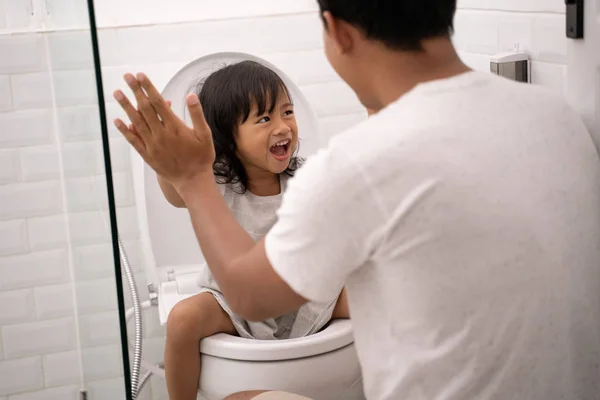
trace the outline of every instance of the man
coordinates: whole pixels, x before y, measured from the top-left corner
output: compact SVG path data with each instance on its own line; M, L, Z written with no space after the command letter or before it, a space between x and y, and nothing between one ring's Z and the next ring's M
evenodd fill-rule
M292 311L308 300L329 301L344 284L347 288L356 343L368 399L595 399L600 390L600 161L593 143L578 116L564 102L537 88L469 70L459 59L450 40L456 0L319 0L323 19L325 50L331 65L353 89L363 104L377 113L368 120L333 139L327 148L311 158L290 183L276 224L263 241L254 243L231 216L211 176L214 148L196 96L187 98L194 128L188 128L172 114L150 81L141 73L133 86L141 113L134 112L122 95L118 97L133 120L145 122L150 129L131 131L119 120L116 125L149 164L174 185L187 205L204 255L227 300L245 319L260 320ZM255 398L283 398L284 394L266 393Z

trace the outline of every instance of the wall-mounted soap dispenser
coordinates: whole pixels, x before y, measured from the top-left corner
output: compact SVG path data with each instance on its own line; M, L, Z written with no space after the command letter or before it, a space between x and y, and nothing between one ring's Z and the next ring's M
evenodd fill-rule
M529 56L524 53L518 53L511 52L507 53L503 53L495 55L490 58L490 69L492 73L520 82L531 83L531 78Z

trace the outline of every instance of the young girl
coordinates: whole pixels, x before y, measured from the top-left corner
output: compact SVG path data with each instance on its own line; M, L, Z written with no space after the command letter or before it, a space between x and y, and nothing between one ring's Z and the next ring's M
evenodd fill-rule
M255 241L261 239L276 221L276 211L279 207L287 181L300 166L301 161L296 155L298 147L298 131L291 97L284 83L276 73L258 63L247 61L225 67L215 72L199 85L197 93L203 107L206 120L212 131L216 156L213 170L222 194L236 219ZM165 355L165 370L170 400L196 400L200 372L199 340L217 333L237 334L243 337L263 340L284 339L302 337L320 331L331 319L349 318L345 292L329 304L308 303L295 313L257 323L246 321L235 315L228 306L208 270L199 280L201 293L178 303L171 311L167 323L167 339ZM158 179L166 199L177 208L186 206L172 186L159 175Z

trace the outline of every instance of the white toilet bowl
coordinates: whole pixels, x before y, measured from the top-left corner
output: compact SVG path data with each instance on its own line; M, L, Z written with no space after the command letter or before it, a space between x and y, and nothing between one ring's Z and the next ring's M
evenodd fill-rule
M364 400L362 387L361 374L353 343L350 321L334 321L321 332L305 338L277 341L259 341L240 338L222 334L205 339L201 344L203 369L200 381L201 393L207 400L219 400L231 394L246 390L258 390L267 389L288 391L318 400Z
M320 400L364 400L360 369L354 346L350 321L335 321L317 334L304 338L276 341L250 340L223 334L204 339L201 343L202 373L200 380L201 395L208 400L219 400L231 394L248 390L284 390ZM173 208L165 201L153 171L132 151L133 178L146 277L151 298L158 302L160 321L164 324L171 309L179 301L194 294L194 278L200 272L203 259L187 211ZM316 118L298 87L276 68L263 60L245 54L223 53L196 60L182 69L169 83L163 92L166 98L173 100L173 109L181 118L186 119L182 101L190 88L192 82L215 67L226 63L251 59L264 64L276 71L285 82L293 97L301 136L303 140L302 155L307 156L319 147Z

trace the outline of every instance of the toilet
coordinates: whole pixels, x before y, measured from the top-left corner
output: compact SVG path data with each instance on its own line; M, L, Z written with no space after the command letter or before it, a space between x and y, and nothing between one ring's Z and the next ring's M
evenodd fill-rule
M204 339L200 346L202 373L200 380L200 399L219 400L234 393L249 390L284 390L319 400L364 400L360 368L354 345L350 320L332 321L320 332L305 338L276 341L251 340L224 334L220 334ZM144 266L151 300L157 306L161 324L166 323L169 312L177 302L198 293L197 277L206 266L195 237L187 211L174 208L164 199L154 173L136 153L132 151L133 180L140 227ZM184 99L195 81L223 65L248 60L260 62L279 74L292 94L301 140L301 155L306 157L320 147L317 121L309 105L298 87L288 77L275 67L262 59L243 53L218 53L192 61L173 77L162 92L165 97L173 101L173 111L190 124L184 105ZM152 369L155 373L164 376L164 370Z

